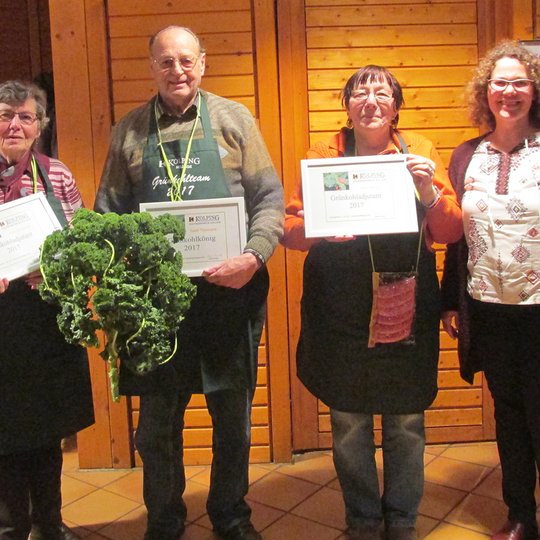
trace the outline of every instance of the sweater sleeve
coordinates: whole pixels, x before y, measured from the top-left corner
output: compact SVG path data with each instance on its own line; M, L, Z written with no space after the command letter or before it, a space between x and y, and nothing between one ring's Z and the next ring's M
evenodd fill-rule
M445 244L458 241L463 232L461 211L455 191L450 181L441 158L431 141L421 135L407 132L405 135L410 139L410 152L429 158L434 161L436 165L433 183L439 189L441 197L435 206L426 210L425 226L427 239L433 242Z
M306 238L305 233L304 217L297 214L303 210L303 202L302 185L300 181L296 186L293 194L286 206L285 215L284 234L281 243L288 248L303 251L307 251L315 244L323 240L319 238ZM319 142L307 151L307 159L334 158L339 156L336 139L340 136L336 134L330 143Z

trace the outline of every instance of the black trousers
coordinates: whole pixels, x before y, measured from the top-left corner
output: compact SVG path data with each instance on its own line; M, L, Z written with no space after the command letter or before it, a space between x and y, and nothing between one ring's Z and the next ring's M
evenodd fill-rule
M63 460L60 441L55 445L15 454L0 456L0 540L26 540L33 524L45 528L58 526L62 523L61 514L61 473Z
M522 306L502 305L471 301L471 353L482 359L483 368L495 406L496 434L503 479L503 498L509 509L508 519L525 523L527 528L527 534L535 538L538 529L536 521L536 503L534 493L540 468L540 305Z

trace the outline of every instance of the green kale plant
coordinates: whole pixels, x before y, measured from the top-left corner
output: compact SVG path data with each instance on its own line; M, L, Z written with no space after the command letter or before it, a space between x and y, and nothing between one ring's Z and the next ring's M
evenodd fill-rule
M113 213L99 214L85 208L76 212L70 227L55 232L46 239L41 250L41 270L43 281L39 288L41 297L48 302L59 305L61 310L57 318L59 328L69 343L99 347L99 338L96 331L103 330L106 344L100 354L107 362L113 400L119 401L118 376L119 359L125 367L138 374L146 374L169 360L176 352L176 333L195 293L195 288L187 276L182 273L182 256L172 247L168 234L175 243L184 238L184 224L171 215L162 215L155 218L146 212L120 215Z

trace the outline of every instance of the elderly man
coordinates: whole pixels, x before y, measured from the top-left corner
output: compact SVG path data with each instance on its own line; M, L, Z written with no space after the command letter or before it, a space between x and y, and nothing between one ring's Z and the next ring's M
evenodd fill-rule
M201 278L193 278L198 292L178 333L179 351L174 359L148 376L135 376L124 370L121 374L121 390L127 394L141 395L139 422L135 442L144 464L144 498L148 513L148 525L144 540L170 540L180 538L185 528L186 507L182 497L185 487L182 434L185 409L193 393L204 393L213 426L213 460L207 510L215 531L223 539L260 539L250 520L251 511L244 498L248 490L248 463L250 444L250 415L256 375L256 351L262 329L268 285L265 263L272 254L282 233L282 189L261 136L248 110L244 106L199 89L205 69L205 52L197 36L188 28L172 26L160 31L150 39L150 68L158 87L158 95L123 118L115 127L95 206L97 211L125 213L138 210L140 202L243 196L245 200L248 226L247 243L242 254L206 269Z

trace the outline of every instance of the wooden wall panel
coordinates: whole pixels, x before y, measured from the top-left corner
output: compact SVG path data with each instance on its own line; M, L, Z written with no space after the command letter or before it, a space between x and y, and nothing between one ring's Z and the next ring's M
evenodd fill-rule
M306 39L307 43L310 132L310 143L326 138L345 122L346 117L337 97L348 77L359 67L370 63L382 65L392 70L404 88L405 105L400 116L400 127L420 132L445 130L445 137L439 139L441 155L447 158L450 150L463 140L463 131L472 132L466 111L463 106L463 86L470 77L471 69L477 64L476 1L454 1L438 2L411 0L399 0L381 5L377 2L346 2L347 6L335 10L335 1L306 0Z

